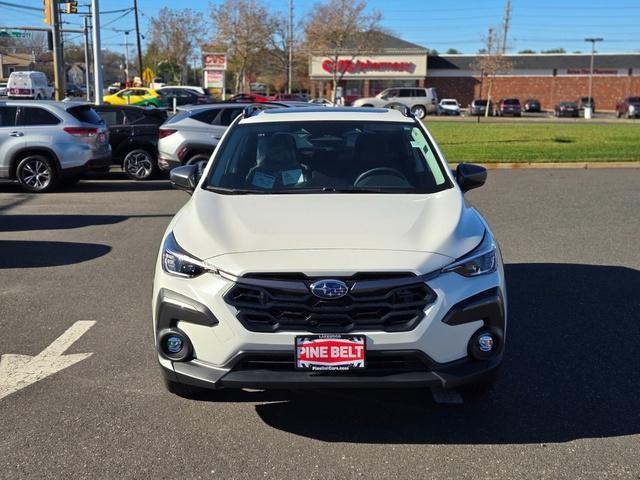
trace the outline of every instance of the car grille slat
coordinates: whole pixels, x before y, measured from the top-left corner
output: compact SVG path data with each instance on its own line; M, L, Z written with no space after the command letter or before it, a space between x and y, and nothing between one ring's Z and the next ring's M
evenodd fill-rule
M330 300L317 298L310 292L309 285L318 279L305 277L300 274L287 274L280 278L275 274L261 274L247 278L247 283L242 276L225 296L225 302L237 309L237 318L248 330L257 332L300 331L341 333L357 330L407 331L413 329L423 318L425 308L435 300L436 294L418 277L412 274L385 275L360 273L348 278L338 278L348 285L349 291L345 297Z

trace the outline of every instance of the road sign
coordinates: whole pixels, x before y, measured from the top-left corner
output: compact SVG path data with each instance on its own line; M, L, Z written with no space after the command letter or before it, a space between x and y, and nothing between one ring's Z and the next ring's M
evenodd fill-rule
M31 39L33 36L32 32L15 30L0 30L0 38L4 38L27 39Z
M203 53L203 66L205 70L227 70L227 61L225 53Z

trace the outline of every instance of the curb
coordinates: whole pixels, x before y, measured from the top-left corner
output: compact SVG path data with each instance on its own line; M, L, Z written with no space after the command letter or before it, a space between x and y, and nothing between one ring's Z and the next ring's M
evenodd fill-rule
M509 163L500 162L494 163L476 163L488 169L594 169L617 168L629 169L630 168L640 168L640 161L610 162L602 161L604 162L531 162ZM451 163L452 168L456 167L458 163Z

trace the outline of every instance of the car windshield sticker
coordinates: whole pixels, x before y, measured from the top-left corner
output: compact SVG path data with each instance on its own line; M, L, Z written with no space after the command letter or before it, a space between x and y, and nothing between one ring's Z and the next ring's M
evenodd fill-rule
M304 181L303 174L301 169L294 169L281 172L282 184L286 186L299 184Z
M252 181L252 185L262 188L268 189L273 187L275 183L276 177L259 171L255 173Z
M442 185L445 181L444 176L440 169L433 153L429 148L427 141L420 130L417 128L413 128L411 132L411 136L413 139L410 144L421 151L433 175L437 185Z

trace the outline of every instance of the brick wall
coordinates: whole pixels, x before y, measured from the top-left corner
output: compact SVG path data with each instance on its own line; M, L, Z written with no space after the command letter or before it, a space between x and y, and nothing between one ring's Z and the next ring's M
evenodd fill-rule
M541 103L543 109L550 110L559 102L565 100L575 100L580 96L586 96L588 92L588 76L524 77L496 77L493 86L492 99L498 99L504 97L516 97L523 101L528 98L537 98ZM617 102L622 98L632 95L640 96L640 76L593 76L593 95L597 110L613 110ZM473 98L486 98L488 82L485 78L481 96L479 78L473 77L429 77L426 82L428 87L435 87L440 98L456 98L465 108Z

